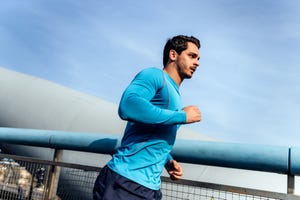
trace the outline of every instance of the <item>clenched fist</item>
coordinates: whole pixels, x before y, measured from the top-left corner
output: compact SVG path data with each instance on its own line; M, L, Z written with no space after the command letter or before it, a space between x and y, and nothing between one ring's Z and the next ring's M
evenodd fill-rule
M184 107L183 109L186 113L186 122L187 124L192 123L199 122L201 119L201 113L198 107L196 106L186 106L188 107Z

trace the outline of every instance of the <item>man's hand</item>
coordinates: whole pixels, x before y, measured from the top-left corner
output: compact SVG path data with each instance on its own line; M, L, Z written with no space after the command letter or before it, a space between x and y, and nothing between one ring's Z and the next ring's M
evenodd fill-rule
M183 170L180 164L175 160L170 160L165 166L166 169L169 174L171 179L173 180L177 180L181 179L181 178L183 174Z
M201 115L200 111L197 106L186 106L188 107L184 107L183 109L186 113L186 122L187 124L192 123L199 122L201 119Z

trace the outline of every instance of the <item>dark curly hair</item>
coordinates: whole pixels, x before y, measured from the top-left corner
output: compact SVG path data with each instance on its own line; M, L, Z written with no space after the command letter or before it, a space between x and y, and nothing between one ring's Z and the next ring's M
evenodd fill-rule
M164 68L167 64L169 59L169 54L170 50L174 50L180 55L182 51L183 51L187 49L187 42L191 42L194 43L199 49L201 46L200 41L196 38L192 36L177 35L179 36L175 36L171 39L168 39L167 43L165 45L163 53L163 62Z

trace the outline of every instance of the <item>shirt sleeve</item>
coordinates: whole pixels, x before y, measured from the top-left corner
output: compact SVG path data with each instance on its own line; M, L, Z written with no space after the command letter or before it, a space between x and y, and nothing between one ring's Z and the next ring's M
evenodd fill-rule
M163 82L162 73L160 69L151 68L142 71L138 74L126 89L123 94L120 103L118 112L120 117L124 120L132 121L141 123L150 124L162 124L167 125L180 124L184 124L186 121L186 113L182 110L175 110L163 109L154 105L149 101L153 98L157 91L163 87Z
M166 161L167 164L170 160L173 160L173 158L171 154L168 154Z

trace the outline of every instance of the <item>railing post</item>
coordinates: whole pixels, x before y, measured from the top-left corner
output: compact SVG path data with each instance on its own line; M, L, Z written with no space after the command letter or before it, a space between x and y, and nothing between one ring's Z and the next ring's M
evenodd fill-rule
M287 181L287 194L292 194L292 196L295 192L295 175L291 172L292 160L292 150L293 149L289 148L288 153L288 164Z
M52 165L50 169L49 176L49 181L47 199L50 200L54 200L58 199L56 197L58 185L61 168L62 167L58 166ZM60 161L62 160L63 150L54 149L54 154L53 161Z
M288 177L287 184L287 193L290 194L294 194L295 184L295 176L293 175L288 174L287 179Z

